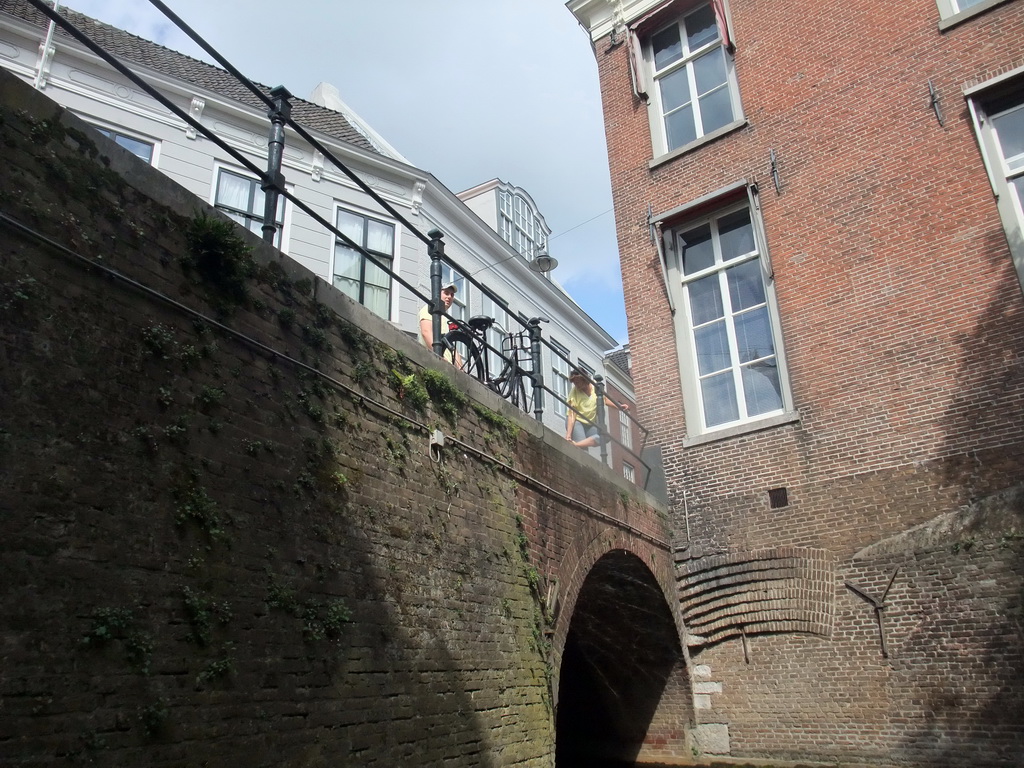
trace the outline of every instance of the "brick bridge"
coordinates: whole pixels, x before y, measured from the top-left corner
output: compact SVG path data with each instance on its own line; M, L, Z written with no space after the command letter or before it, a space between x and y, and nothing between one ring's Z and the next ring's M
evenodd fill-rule
M104 765L312 766L317 765L551 765L584 765L612 757L661 759L688 753L685 730L693 715L664 510L602 465L444 364L296 264L222 220L196 199L5 73L0 73L0 131L3 143L0 279L0 506L5 522L0 622L0 764L11 766L84 761ZM445 433L445 447L431 450L429 438L436 428Z

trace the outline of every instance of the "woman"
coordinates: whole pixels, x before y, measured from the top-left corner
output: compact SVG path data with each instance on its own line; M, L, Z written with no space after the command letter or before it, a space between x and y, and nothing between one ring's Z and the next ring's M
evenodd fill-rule
M604 442L597 424L597 396L592 383L587 375L578 369L572 369L569 379L572 385L567 401L569 407L567 415L566 437L575 447L588 448L597 446ZM628 412L628 403L616 404L605 395L606 405Z

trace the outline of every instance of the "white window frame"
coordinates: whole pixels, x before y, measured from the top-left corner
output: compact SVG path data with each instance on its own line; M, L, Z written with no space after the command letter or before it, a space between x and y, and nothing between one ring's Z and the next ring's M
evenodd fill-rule
M546 226L532 202L519 192L511 190L498 189L498 230L503 240L510 244L518 253L531 261L547 247L547 233Z
M566 417L568 412L566 403L569 393L570 386L569 379L570 367L568 362L553 351L551 351L551 364L552 376L551 389L558 397L554 398L554 412L561 417ZM552 348L561 354L566 358L570 358L570 352L565 346L553 339L549 339Z
M447 262L442 261L441 266L442 288L453 284L457 287L452 305L447 311L450 316L460 320L466 320L469 315L469 305L468 284L464 276Z
M649 83L648 111L654 157L658 160L683 153L737 127L744 119L732 53L726 50L720 32L714 41L710 41L693 51L686 51L685 18L705 8L710 8L710 3L697 3L683 14L661 24L645 37L643 44L644 65ZM669 146L660 82L665 77L686 68L692 105L697 99L693 62L716 49L722 49L726 70L726 86L728 90L732 112L732 120L709 131L704 130L700 118L699 110L694 111L696 137L689 142L673 147ZM653 38L674 25L679 27L681 43L684 48L682 57L666 66L660 71L656 69L653 44Z
M973 3L968 0L936 0L940 19L939 29L943 31L981 14L994 7L1010 1L1008 0L977 0Z
M994 121L1000 117L1019 110L1024 110L1024 67L973 89L966 94L984 164L989 177L1019 283L1024 291L1024 203L1013 180L1024 178L1024 154L1009 158L1005 158ZM1009 106L994 106L996 102L1017 102Z
M133 132L112 124L96 122L83 118L92 127L123 148L131 152L154 168L158 167L159 150L161 142L156 139ZM123 138L150 146L150 157L147 161L122 143L118 138Z
M489 346L501 352L496 352L489 348L486 350L488 357L488 368L492 375L499 375L504 368L505 362L503 355L507 353L503 345L505 339L509 332L509 325L510 321L506 303L499 303L486 294L481 294L481 315L494 318L495 322L486 330L486 340Z
M636 484L636 471L633 465L624 461L622 465L623 475L624 478L631 483Z
M333 217L336 227L338 223L338 217L342 212L367 220L373 220L379 223L391 226L393 232L392 253L389 258L391 273L396 271L397 252L400 240L400 230L397 223L386 217L380 216L350 205L335 202ZM331 284L335 286L336 272L336 259L338 245L345 245L337 236L332 234L332 243L330 252L329 277ZM385 320L391 320L395 311L395 296L394 281L393 277L389 276L387 304L388 314ZM364 225L364 240L358 244L377 256L378 253L367 247L365 236L365 223ZM361 270L360 279L360 294L365 284L365 270ZM364 268L367 260L365 255L359 253ZM383 260L388 258L385 254L379 253ZM359 299L349 296L358 303L362 303Z
M625 449L633 450L632 421L627 412L620 409L619 412L620 442Z
M692 218L675 221L663 230L663 245L667 258L667 281L677 310L674 321L688 437L684 444L693 445L797 420L790 389L770 263L755 197L752 193L738 200L734 199ZM755 260L759 262L781 393L781 407L765 413L746 416L742 386L737 386L736 395L739 418L711 426L706 426L688 292L684 286L711 274L723 274L726 268ZM717 234L713 234L716 262L713 267L684 277L678 242L682 233L723 218L742 209L749 210L754 239L754 250L738 259L722 263L718 247ZM743 363L733 362L734 381L739 385ZM736 345L732 323L727 323L730 342L734 351Z
M248 211L247 220L253 222L253 227L238 223L258 236L262 237L263 191L259 190L260 182L258 178L240 168L215 162L210 197L211 205L226 214L228 213L227 206L223 206L218 203L218 197L219 183L222 173L227 173L247 180L256 187L256 193L251 199L256 210ZM278 228L275 234L275 246L284 253L288 253L291 207L284 196L280 196L278 200L279 215L277 220ZM235 212L242 209L230 209Z

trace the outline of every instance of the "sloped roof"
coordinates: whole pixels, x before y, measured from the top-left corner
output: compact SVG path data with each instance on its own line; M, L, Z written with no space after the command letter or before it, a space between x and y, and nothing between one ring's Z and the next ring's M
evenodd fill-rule
M630 361L628 347L623 347L606 353L605 360L623 372L627 376L631 378Z
M69 8L61 8L60 13L92 40L120 60L141 66L254 108L265 110L266 106L231 74L218 67L180 53L84 15ZM291 99L293 119L302 126L377 154L383 154L340 113L296 97ZM25 0L0 0L0 12L8 14L40 28L42 37L49 24L50 19ZM81 45L58 25L56 32L58 38ZM253 83L269 95L270 88L259 83Z

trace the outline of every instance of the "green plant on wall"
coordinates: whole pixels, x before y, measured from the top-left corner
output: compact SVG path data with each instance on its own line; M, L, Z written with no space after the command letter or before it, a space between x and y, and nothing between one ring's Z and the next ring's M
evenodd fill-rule
M452 380L444 373L431 369L423 369L421 373L423 384L437 410L452 424L456 421L469 402L467 396L453 384Z
M226 602L217 603L185 586L182 591L186 617L191 628L190 639L198 645L202 647L209 645L212 640L214 623L225 625L230 622L232 615L230 605Z
M268 579L266 602L269 608L283 611L296 619L303 638L308 642L315 642L329 639L337 642L342 637L344 625L351 621L351 614L344 600L338 598L324 602L316 598L302 599L295 589L286 585L268 567L266 571Z
M222 309L228 304L243 304L248 296L248 281L256 274L256 266L251 257L251 249L238 234L237 225L229 220L202 213L191 221L185 233L190 253L182 259L182 266L187 271L195 271L206 285L210 287L218 298Z
M176 522L180 526L190 522L197 524L208 536L212 541L227 537L222 525L216 502L200 487L193 482L176 490L174 494L177 503L176 510Z
M120 645L126 658L133 667L145 673L149 671L150 659L154 645L150 636L139 628L134 610L126 607L109 607L96 609L92 617L92 625L81 641L82 647L99 648L114 643Z
M429 399L428 392L414 373L404 373L392 368L389 382L399 399L408 404L415 410L422 413L426 408Z

